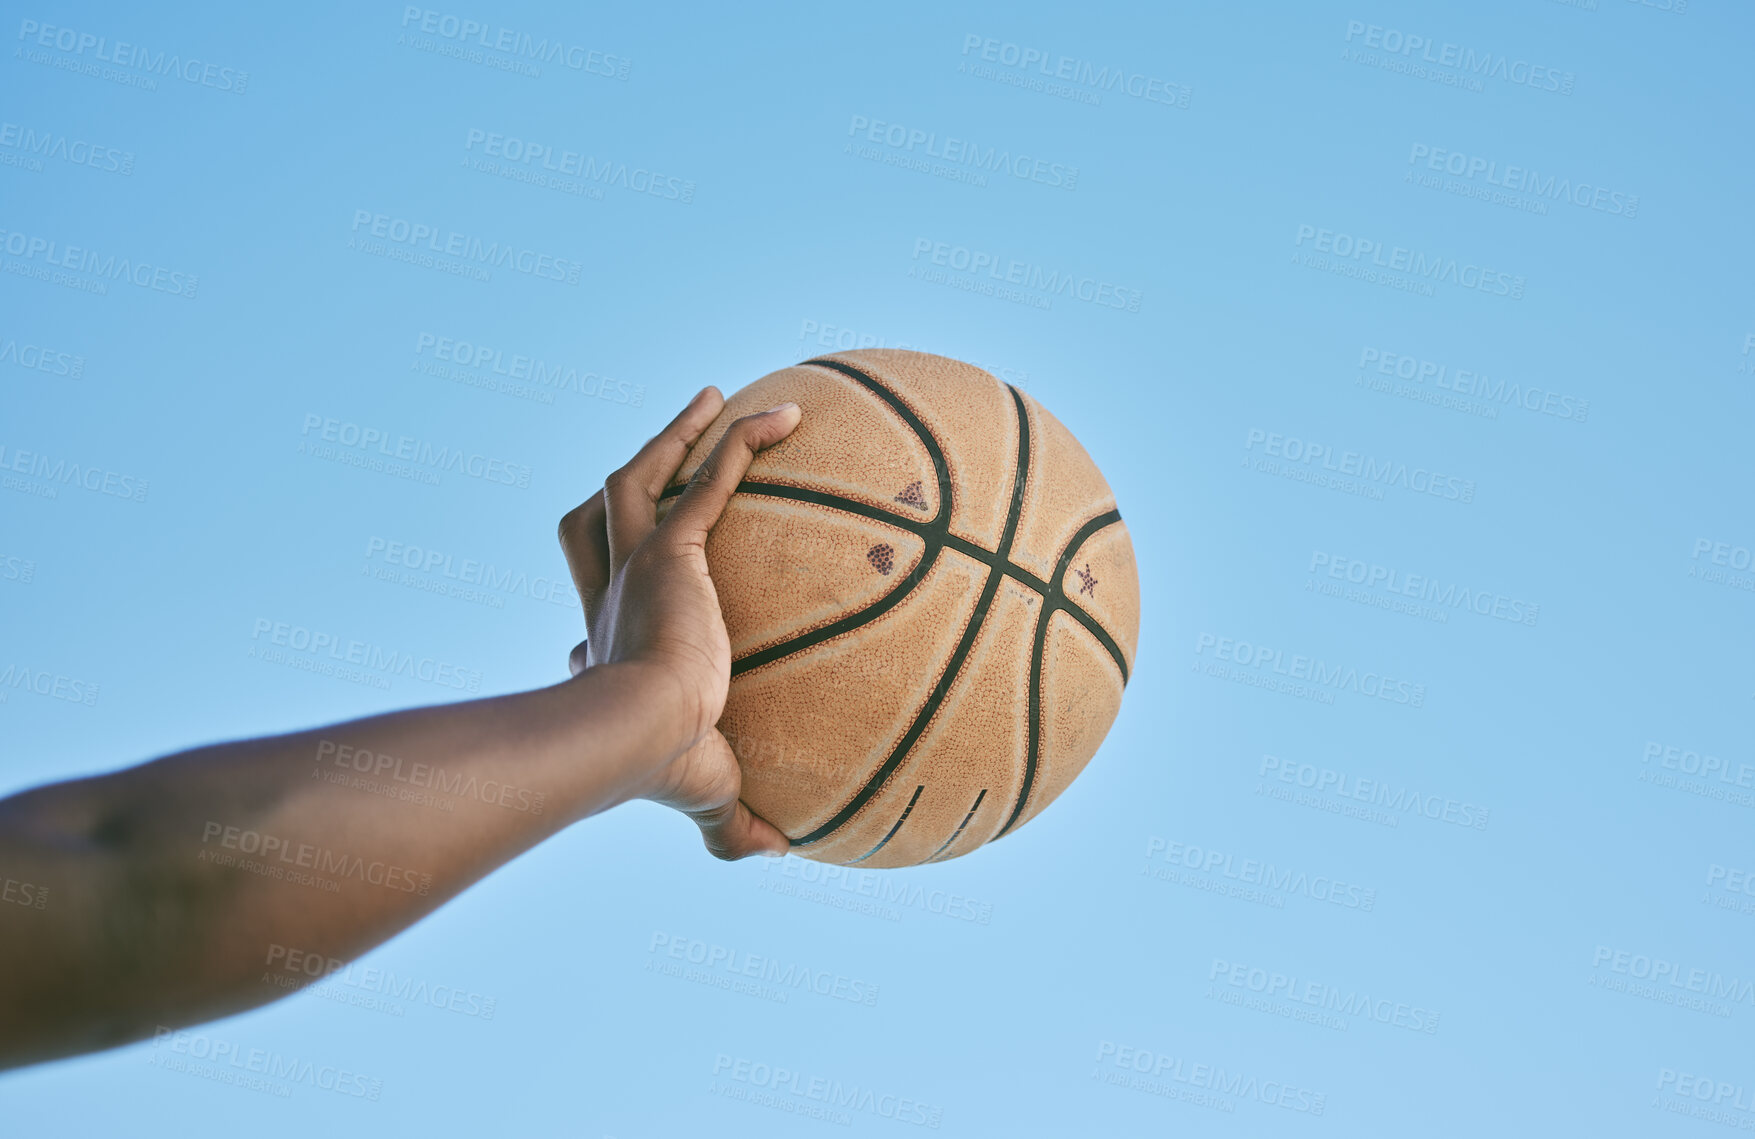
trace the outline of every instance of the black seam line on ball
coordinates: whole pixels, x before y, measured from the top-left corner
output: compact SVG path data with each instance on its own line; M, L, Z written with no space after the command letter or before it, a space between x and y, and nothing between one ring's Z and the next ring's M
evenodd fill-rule
M870 850L847 865L855 865L865 861L880 851L897 833L911 812L924 789L924 785L919 785L899 818L886 835Z
M1028 741L1024 776L1012 812L990 841L1003 837L1017 822L1027 803L1037 773L1041 744L1041 675L1048 625L1055 611L1064 610L1075 616L1084 615L1083 610L1067 601L1061 584L1072 558L1085 541L1096 532L1120 521L1119 511L1111 510L1088 521L1072 536L1058 559L1051 591L1045 598L1033 639L1028 697ZM1091 620L1086 625L1098 634L1101 642L1114 658L1121 672L1124 687L1128 678L1128 671L1118 645Z
M833 816L810 833L793 840L794 845L808 845L826 838L857 814L884 787L925 730L958 677L978 635L1001 582L1022 511L1029 470L1030 440L1027 411L1017 390L1007 385L1013 401L1018 427L1018 452L1012 496L1001 538L982 591L954 651L928 697L898 744L867 780L863 787ZM941 516L948 526L948 510L941 509Z
M917 417L874 380L864 377L863 383L886 399L912 426L931 455L941 483L941 509L933 519L923 521L844 496L783 483L749 480L740 483L737 492L808 502L879 521L919 536L926 546L919 564L895 589L872 604L832 624L747 654L733 662L733 677L810 648L874 620L903 600L924 577L944 545L1005 574L1049 598L1058 588L1009 560L1009 542L996 552L949 532L949 473L935 439ZM1069 599L1060 607L1086 627L1112 657L1126 682L1130 673L1123 654L1111 634L1083 607ZM1055 583L1063 579L1069 558L1083 540L1076 534L1055 573ZM852 375L864 376L857 369L831 361L807 361ZM1022 423L1025 418L1018 392L1008 384ZM662 492L661 499L681 493L684 487L681 483ZM1023 482L1014 482L1014 499L1022 493Z
M1089 539L1098 532L1121 521L1120 511L1112 509L1087 521L1070 538L1058 558L1049 590L1045 594L1045 604L1038 623L1044 628L1053 611L1065 611L1090 630L1113 659L1120 673L1125 687L1130 677L1130 671L1118 643L1088 612L1066 595L1064 585L1066 573L1078 552Z
M858 500L788 484L749 480L739 484L738 493L808 502L885 523L928 540L932 524L903 516ZM740 658L734 666L733 676L812 646L864 622L856 618L874 619L900 601L918 582L914 574L902 581L907 588L896 590L845 619L855 623L843 626L841 621ZM1051 592L1051 584L1011 561L998 561L994 552L960 536L945 533L940 544L1009 576L1045 597ZM1111 635L1086 609L1070 600L1064 609L1091 632L1112 656L1125 678L1128 670L1123 654ZM923 555L922 567L928 563Z
M804 651L863 626L879 617L899 603L922 582L936 559L937 548L928 545L927 551L896 587L863 608L821 627L794 636L762 649L751 651L733 662L731 676L736 677L781 659Z
M822 627L750 653L734 661L731 674L734 678L777 660L801 652L867 624L895 606L920 584L937 560L948 535L953 499L949 469L941 447L923 421L894 393L877 380L853 366L829 360L811 360L803 364L826 368L852 379L885 402L913 432L929 455L939 487L938 509L931 519L922 521L894 514L851 499L798 487L747 480L739 484L738 490L825 505L902 527L921 538L925 546L919 562L895 588L865 608Z
M979 808L987 792L985 788L978 793L977 798L962 822L953 833L926 861L930 862L939 860L940 856L960 837Z
M1001 576L1011 576L1045 596L1033 651L1030 702L1030 744L1024 785L1013 813L995 839L1013 826L1027 799L1040 745L1039 704L1040 671L1048 617L1061 608L1087 627L1112 656L1126 684L1129 672L1118 644L1087 611L1066 599L1060 584L1072 556L1089 534L1120 519L1115 510L1086 523L1061 553L1053 582L1045 582L1009 561L1027 483L1029 451L1028 417L1019 391L1007 383L1019 425L1019 461L1014 477L1013 497L999 551L990 551L948 532L953 503L948 467L937 441L925 424L889 389L859 369L838 361L818 359L804 363L834 370L855 380L892 407L917 435L932 461L940 490L939 509L931 520L922 521L837 495L784 484L745 479L737 492L806 501L881 521L918 535L926 545L919 563L896 588L862 610L832 624L747 655L732 664L733 677L807 649L873 621L905 598L924 578L946 544L989 567L989 579L951 663L902 742L850 804L823 826L793 843L796 847L817 842L838 828L869 800L910 750L954 680L985 617ZM684 483L664 489L660 499L682 494Z
M933 522L904 516L856 499L786 483L775 483L762 480L746 480L738 485L737 493L747 493L788 499L826 506L881 522L924 538L936 530ZM988 556L990 552L982 550L983 556Z
M815 366L834 370L856 381L890 406L907 424L928 452L938 483L939 498L937 512L927 525L941 533L948 532L952 506L952 489L948 465L939 442L919 416L888 387L858 368L835 360L820 358L805 361L803 366Z
M831 623L747 653L734 661L731 675L735 677L794 654L804 651L874 620L903 600L922 581L935 561L942 543L933 541L930 523L897 515L865 503L832 494L786 484L747 480L739 484L737 493L801 501L880 521L921 537L925 544L921 558L914 568L899 581L897 586L868 605Z
M1000 554L949 532L951 497L948 468L936 439L922 421L883 385L853 366L821 358L803 364L829 368L851 377L888 403L916 434L932 460L941 491L939 510L933 519L923 520L840 495L782 483L745 479L736 492L808 502L879 521L917 535L927 544L919 564L890 592L868 606L833 623L747 654L733 662L732 676L738 676L841 635L879 617L904 599L921 581L944 545L1014 578L1044 596L1051 594L1051 585L1008 559L1009 545ZM1125 680L1128 670L1122 653L1110 634L1082 607L1071 603L1064 608L1085 626L1113 657ZM687 484L675 484L661 492L661 500L681 494ZM1025 419L1019 394L1008 384L1021 421ZM1014 495L1021 492L1022 482L1014 484Z
M837 361L819 358L806 361L797 366L814 366L836 371L858 383L887 404L904 422L916 436L926 451L933 466L939 494L938 509L933 518L924 521L835 495L751 479L739 484L738 492L759 487L775 489L783 487L800 493L779 493L778 497L789 497L838 507L901 526L923 535L935 532L941 536L948 535L952 501L951 479L944 453L935 436L914 411L886 386L856 367ZM686 488L686 482L666 487L660 494L660 501L681 494Z

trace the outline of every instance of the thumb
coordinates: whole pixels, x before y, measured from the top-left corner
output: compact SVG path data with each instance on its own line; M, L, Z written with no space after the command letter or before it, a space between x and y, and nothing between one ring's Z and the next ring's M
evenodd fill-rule
M718 730L712 730L675 761L664 787L649 797L682 811L699 826L706 847L717 858L733 861L757 853L777 856L786 852L792 844L783 832L750 810L741 800L742 769L726 738Z
M756 453L788 436L802 418L798 405L789 402L764 412L739 418L732 423L707 457L695 471L683 493L660 526L674 540L686 545L701 545L739 485Z
M719 808L689 813L700 828L704 843L711 854L722 860L736 860L755 854L779 856L790 848L790 840L770 823L756 815L739 799L735 799Z

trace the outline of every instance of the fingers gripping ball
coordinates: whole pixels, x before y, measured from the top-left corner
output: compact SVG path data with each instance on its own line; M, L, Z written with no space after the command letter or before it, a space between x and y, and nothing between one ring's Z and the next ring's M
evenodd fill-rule
M705 545L731 643L734 670L720 727L743 768L743 801L791 838L796 854L826 862L882 867L913 865L962 855L1019 827L1055 799L1090 760L1116 716L1138 643L1138 584L1133 552L1110 489L1077 440L1037 402L973 366L938 356L899 350L861 350L827 356L768 375L731 396L663 494L669 505L735 418L791 400L804 410L794 434L757 455Z

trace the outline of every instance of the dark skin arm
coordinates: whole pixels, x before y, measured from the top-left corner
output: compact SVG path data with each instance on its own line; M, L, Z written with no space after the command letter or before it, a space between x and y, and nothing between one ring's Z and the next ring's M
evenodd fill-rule
M786 851L787 839L738 800L742 774L716 729L730 680L730 648L704 555L704 541L757 450L788 435L800 415L793 405L736 421L662 523L657 521L657 497L724 402L710 387L561 524L562 544L586 608L589 665L567 682L529 692L381 715L314 730L193 749L107 775L47 785L0 800L0 891L0 963L0 1067L26 1064L141 1040L161 1026L182 1026L262 1005L288 992L261 979L277 948L344 962L378 945L549 835L629 799L646 798L681 809L697 820L708 848L721 859Z

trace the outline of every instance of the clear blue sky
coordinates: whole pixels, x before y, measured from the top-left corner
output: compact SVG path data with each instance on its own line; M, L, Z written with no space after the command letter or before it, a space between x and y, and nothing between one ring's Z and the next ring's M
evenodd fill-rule
M581 825L505 868L329 986L162 1043L0 1076L7 1134L669 1135L1052 1135L1714 1135L1710 1111L1755 1126L1755 848L1748 444L1755 303L1750 281L1748 10L1725 2L1605 0L1404 6L1358 4L869 6L181 5L174 16L91 2L12 9L0 87L0 791L113 768L193 744L558 680L580 631L553 525L703 383L733 388L830 346L903 344L977 361L1030 391L1076 432L1113 484L1138 552L1145 608L1137 668L1116 727L1085 773L1045 815L996 845L942 866L825 879L813 863L717 864L682 817L639 803ZM274 1053L354 1082L253 1091L190 1070L202 1051ZM328 657L273 643L278 625L431 663L410 672L312 670ZM408 474L352 434L475 455L474 469ZM969 265L1021 262L1013 296ZM803 983L742 992L743 969ZM466 561L493 564L486 585L451 580Z

